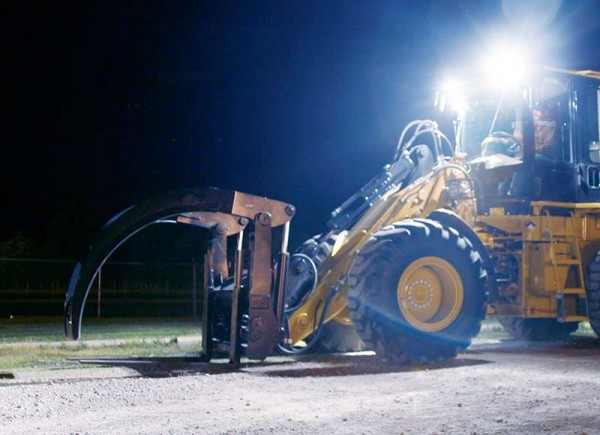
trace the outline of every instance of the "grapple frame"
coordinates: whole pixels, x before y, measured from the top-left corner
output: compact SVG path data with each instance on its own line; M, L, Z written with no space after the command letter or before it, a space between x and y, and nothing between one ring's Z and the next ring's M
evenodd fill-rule
M236 191L209 188L193 190L181 190L157 196L125 210L114 217L104 226L84 261L76 265L70 282L65 301L65 331L68 338L79 339L85 303L95 278L102 266L116 249L132 236L150 225L164 223L188 224L204 228L209 232L208 250L205 256L204 283L202 359L208 361L218 352L227 352L230 362L239 363L243 345L247 358L262 359L271 354L281 338L285 279L288 255L287 248L290 222L295 212L294 206L282 202ZM215 339L212 304L216 302L214 295L220 285L233 274L233 285L229 341ZM250 249L248 273L249 286L247 298L241 299L242 273L245 266L242 248L245 232L248 228ZM281 251L276 275L272 267L272 229L283 225L283 231ZM228 236L237 236L237 246L233 262L227 256L227 240ZM248 313L245 341L240 335L242 311ZM247 303L248 307L241 307L240 303ZM229 264L233 265L231 275Z

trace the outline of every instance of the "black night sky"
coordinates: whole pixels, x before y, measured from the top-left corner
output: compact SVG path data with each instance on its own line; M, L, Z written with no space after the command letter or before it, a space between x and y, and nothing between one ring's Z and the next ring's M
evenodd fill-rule
M2 17L2 134L2 213L0 241L20 231L39 241L48 235L50 221L92 220L97 227L121 209L157 193L180 188L217 186L267 196L294 204L299 209L291 228L296 242L322 231L329 212L371 178L392 156L399 133L409 120L434 116L433 97L436 86L447 70L470 63L473 56L485 51L493 37L527 35L527 45L548 63L575 69L600 69L600 2L594 0L521 2L437 0L323 1L214 1L64 2L15 2Z

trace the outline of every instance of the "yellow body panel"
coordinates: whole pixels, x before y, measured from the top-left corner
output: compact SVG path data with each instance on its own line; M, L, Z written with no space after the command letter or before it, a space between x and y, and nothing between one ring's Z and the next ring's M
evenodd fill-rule
M478 215L470 177L462 167L441 162L433 171L404 188L397 187L373 204L367 213L348 231L342 232L336 242L331 256L325 259L320 269L317 286L305 303L289 316L288 325L292 343L296 343L310 335L319 325L326 301L332 297L324 322L335 320L345 324L350 323L347 304L347 275L358 251L367 243L371 236L382 228L401 220L413 218L426 218L434 210L445 208L454 211L474 229L500 273L507 274L498 287L498 296L488 307L488 315L541 318L557 318L561 321L578 321L586 318L581 308L586 306L584 274L589 262L600 248L600 203L566 203L537 201L531 203L532 215L508 215L503 207L492 207L486 215ZM448 184L459 180L468 184L471 194L449 199Z
M565 203L532 201L532 215L504 215L496 212L476 217L475 228L495 263L507 276L506 282L498 287L500 298L488 307L488 314L541 318L557 318L561 321L578 321L586 317L586 298L584 276L588 265L600 248L600 203ZM512 281L508 268L502 269L508 263L512 264Z
M443 163L428 174L406 187L391 189L389 193L372 206L369 210L336 245L332 255L326 259L320 269L317 287L309 299L289 316L288 323L291 341L295 343L310 335L318 326L324 306L332 291L337 293L330 302L325 321L347 317L346 277L354 260L356 252L366 244L371 236L385 226L404 219L426 217L433 211L440 208L451 209L462 216L470 223L474 222L475 208L475 198L471 195L458 201L449 198L447 192L448 182L452 180L462 180L470 186L470 180L467 173L461 167Z

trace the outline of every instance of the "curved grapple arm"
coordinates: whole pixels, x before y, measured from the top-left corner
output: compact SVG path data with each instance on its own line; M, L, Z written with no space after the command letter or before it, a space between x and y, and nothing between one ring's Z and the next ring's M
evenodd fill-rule
M108 221L101 230L96 241L92 246L84 261L76 265L66 294L64 310L65 314L65 331L68 338L76 339L80 337L82 317L86 300L93 282L101 267L115 250L132 236L150 225L161 223L180 223L191 224L212 230L215 235L214 240L224 242L227 236L241 233L249 221L253 220L259 223L255 226L268 227L270 241L270 228L288 223L294 214L294 207L282 202L240 192L211 188L181 190L158 195L123 211ZM213 261L212 268L227 276L227 260L225 255L214 252L207 256L208 261ZM255 267L269 268L269 273L256 271L257 276L270 275L270 259L262 252L263 260L256 262ZM255 289L257 300L269 296L271 287ZM268 252L270 257L270 246L263 244ZM254 295L251 289L250 298Z

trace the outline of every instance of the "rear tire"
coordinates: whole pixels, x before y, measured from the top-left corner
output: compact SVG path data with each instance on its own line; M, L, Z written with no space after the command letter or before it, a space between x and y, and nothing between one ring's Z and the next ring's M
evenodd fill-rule
M532 341L563 341L567 340L570 334L578 329L578 322L561 323L553 319L539 319L531 318L505 317L503 318L497 318L499 322L512 337L519 340Z
M588 272L586 278L586 290L588 305L588 313L590 325L598 337L600 338L600 251L591 262L588 268Z
M373 349L382 359L401 364L432 363L451 358L470 345L472 337L478 334L485 315L486 294L485 289L485 274L480 256L467 239L463 237L453 228L445 227L433 220L421 219L401 221L378 231L359 253L350 271L348 298L350 311L358 333L368 348Z

